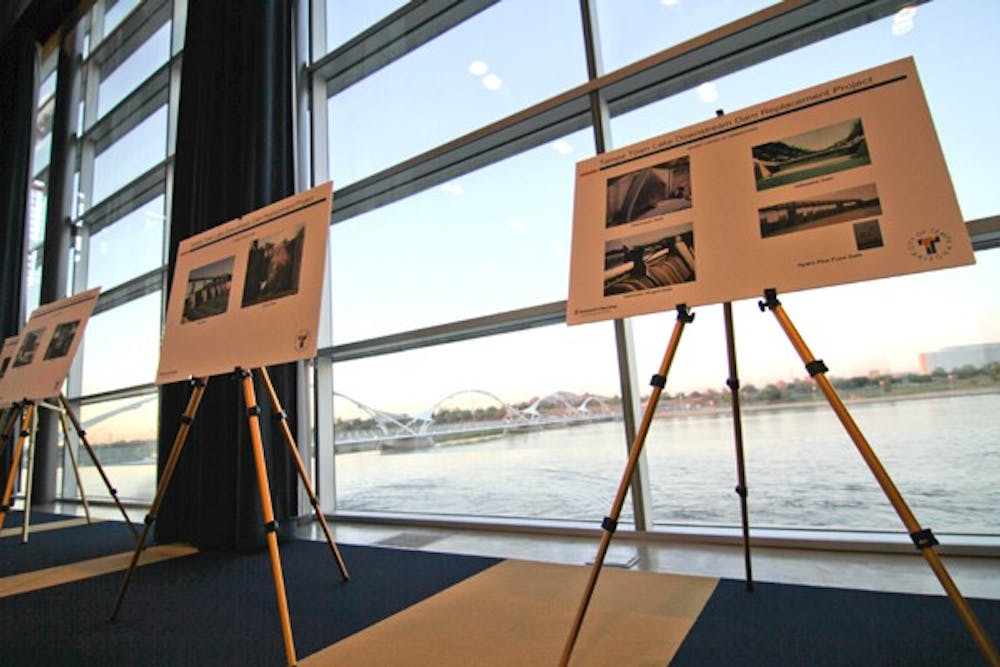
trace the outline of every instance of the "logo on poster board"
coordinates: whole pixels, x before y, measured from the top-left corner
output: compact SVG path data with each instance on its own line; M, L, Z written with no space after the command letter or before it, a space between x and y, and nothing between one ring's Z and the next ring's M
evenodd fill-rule
M952 249L952 236L947 232L935 227L922 229L909 239L907 245L909 251L913 256L922 261L931 262L940 261L949 255Z

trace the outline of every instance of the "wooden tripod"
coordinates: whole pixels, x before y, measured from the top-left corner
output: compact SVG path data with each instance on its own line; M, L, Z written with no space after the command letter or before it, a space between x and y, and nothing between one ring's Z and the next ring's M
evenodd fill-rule
M685 325L694 319L685 305L678 305L677 310L677 318L669 343L657 374L653 376L651 383L653 390L647 403L644 415L637 433L610 513L602 522L602 536L581 603L579 607L569 636L564 647L560 662L561 667L567 666L577 639L617 524L634 471L636 467L661 394L666 383L666 378L675 355Z
M810 375L818 385L906 528L915 546L919 550L938 579L969 632L990 665L1000 667L1000 656L971 608L959 591L934 548L939 543L929 528L922 528L869 444L849 413L825 374L828 369L822 361L815 358L784 311L774 289L767 289L759 306L762 311L770 309L796 350Z
M251 371L237 368L235 373L241 379L260 497L265 524L266 536L283 635L287 664L292 667L297 661L276 535L277 525L275 521L266 469L259 421L260 415ZM118 615L128 586L169 484L207 384L207 379L192 379L193 389L161 478L149 513L145 518L143 530L123 579L110 619L114 620ZM281 407L266 368L257 369L267 388L272 408L281 421L283 436L295 462L301 480L308 493L312 506L345 581L350 579L343 559L328 527L287 423L287 417Z
M10 500L24 447L27 441L30 450L28 484L25 502L24 520L22 526L22 543L27 542L30 522L31 489L35 448L34 443L37 430L38 415L37 408L46 407L58 411L66 446L76 478L80 496L84 509L87 522L91 523L89 507L75 453L70 443L70 421L79 441L84 446L134 538L138 540L138 534L118 496L118 491L111 483L86 437L86 433L72 407L64 395L60 393L58 406L26 400L12 407L3 431L3 443L0 447L0 453L5 449L7 442L12 436L18 413L21 412L21 426L0 508L0 529L10 508Z
M967 601L963 598L934 549L938 542L930 530L921 527L825 375L827 368L823 362L814 358L781 306L774 289L767 289L759 306L762 311L770 309L805 364L806 369L817 383L907 529L912 540L932 569L981 652L992 667L1000 667L1000 656ZM678 318L658 374L653 376L652 384L654 388L646 408L646 412L634 444L610 515L604 519L601 543L583 597L561 657L560 666L566 667L571 657L623 504L631 477L674 356L684 324L692 319L684 306L678 306ZM730 347L730 388L735 392L739 384L735 378L735 358L732 348L731 313L726 303L727 342ZM743 501L744 541L748 546L746 519L744 473L740 462L738 493ZM742 439L738 430L737 437L737 458L742 460ZM749 556L747 551L748 590L751 590Z

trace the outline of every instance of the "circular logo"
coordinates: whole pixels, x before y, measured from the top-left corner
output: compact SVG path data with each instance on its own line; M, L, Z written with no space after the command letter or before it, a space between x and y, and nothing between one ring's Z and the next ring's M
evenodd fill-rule
M919 260L930 263L944 259L952 251L952 239L950 234L935 227L929 227L919 231L907 241L907 250Z

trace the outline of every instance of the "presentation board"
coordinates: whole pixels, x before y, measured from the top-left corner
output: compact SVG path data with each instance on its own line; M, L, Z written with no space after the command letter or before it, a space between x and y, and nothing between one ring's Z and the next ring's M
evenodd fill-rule
M0 379L0 400L3 407L24 399L36 401L59 396L87 323L99 297L100 288L93 289L40 306L32 313L19 336L5 340L0 363L6 367Z
M693 306L761 296L765 288L786 292L970 264L975 260L912 58L903 59L581 161L577 164L567 322L575 324L675 309L678 304Z
M231 372L237 367L252 368L310 358L316 354L319 313L331 207L332 184L328 182L186 239L179 244L175 270L169 298L156 383L161 384Z

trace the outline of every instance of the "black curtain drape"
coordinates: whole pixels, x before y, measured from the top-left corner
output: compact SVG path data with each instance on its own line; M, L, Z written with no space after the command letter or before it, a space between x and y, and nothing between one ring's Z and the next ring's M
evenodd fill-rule
M24 257L25 227L34 117L34 93L36 62L36 45L34 40L25 34L15 33L0 46L0 124L0 233L0 341L19 332L21 321L22 262ZM6 471L11 464L12 448L6 447L0 458L0 470Z
M188 5L180 94L170 237L170 281L179 241L294 193L293 167L291 3L272 0L191 0ZM201 548L256 549L266 545L264 524L240 383L228 375L211 378L157 517L155 536L158 542L187 541ZM281 539L292 537L296 505L296 471L269 409L266 390L259 383L257 392L272 501ZM159 445L160 475L171 450L192 389L183 382L161 387ZM296 408L296 364L286 364L268 369L294 432Z

